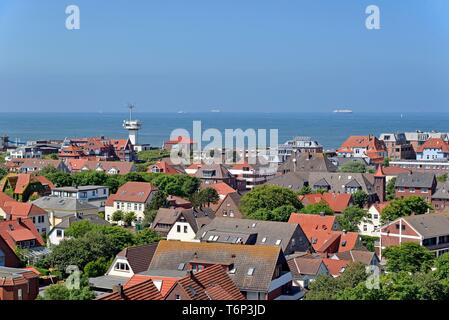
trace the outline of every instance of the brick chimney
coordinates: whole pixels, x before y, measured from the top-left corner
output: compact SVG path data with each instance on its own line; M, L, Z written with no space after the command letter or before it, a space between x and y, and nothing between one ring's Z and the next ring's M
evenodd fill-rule
M124 299L125 299L125 295L124 293L122 284L117 284L119 285L115 285L112 287L112 291L115 293L118 293L121 298Z

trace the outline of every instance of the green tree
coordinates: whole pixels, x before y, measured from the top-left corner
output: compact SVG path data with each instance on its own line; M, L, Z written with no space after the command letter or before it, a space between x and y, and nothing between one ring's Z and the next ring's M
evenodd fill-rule
M125 214L122 210L118 210L114 212L113 211L112 217L112 221L117 222L122 221L124 218Z
M396 177L392 177L394 178L390 179L386 186L386 200L388 200L389 201L394 199L395 197L395 189Z
M435 266L436 270L435 271L435 275L440 279L449 281L449 253L445 253L437 258L436 258L435 262Z
M0 180L2 180L8 173L6 169L1 167L0 168Z
M318 203L314 204L310 204L304 207L300 210L301 213L310 214L319 214L330 215L334 215L334 212L325 201L321 201Z
M84 274L88 277L96 277L103 276L107 271L112 261L107 259L103 257L101 257L93 261L88 262L84 268Z
M358 225L363 221L368 221L368 214L367 210L354 206L349 206L343 211L342 215L338 216L337 220L343 230L354 232L358 232Z
M145 228L149 227L154 220L155 216L156 217L158 210L153 209L149 206L147 206L144 211L144 218L142 222L142 226Z
M240 210L249 218L253 218L258 219L255 216L256 211L260 209L265 209L271 211L277 208L288 205L292 206L297 210L301 210L302 205L293 191L289 189L274 185L262 185L255 188L241 197Z
M338 280L328 275L319 275L314 281L309 284L309 290L305 296L305 300L336 300L336 294L339 291L335 289L338 288Z
M135 235L135 241L134 241L136 245L140 245L151 244L160 240L160 236L153 230L147 228L137 232Z
M444 174L437 176L437 181L443 183L447 181L448 179L448 175L449 174L445 173Z
M385 167L389 167L390 165L390 161L392 160L388 157L384 158L383 162L383 166Z
M311 194L313 191L311 187L309 186L304 186L298 191L298 195L302 195Z
M131 211L129 212L128 212L123 216L123 220L126 226L131 226L134 221L136 220L136 216L135 212Z
M368 236L364 235L362 235L360 236L362 245L369 251L374 252L375 250L375 242L379 240L379 238L377 237Z
M201 200L202 204L207 204L209 207L211 203L217 203L220 199L220 198L217 191L215 189L211 188L204 188L206 189L202 189L199 193L199 196Z
M349 161L340 166L340 170L341 172L350 173L365 173L366 171L366 165L360 161Z
M382 210L381 220L384 224L395 220L400 217L408 216L414 214L423 214L427 212L432 209L431 205L427 203L424 199L418 196L409 196L409 197L398 199L393 200Z
M162 207L168 207L168 203L167 198L168 197L167 193L161 190L158 190L150 202L148 206L148 209L151 210L157 210Z
M387 247L384 252L384 256L387 260L387 270L391 272L397 272L404 271L414 273L419 271L426 272L432 267L434 260L434 256L431 251L417 243L412 242L408 242L400 245L396 246Z
M362 190L358 190L352 194L352 198L355 205L361 208L364 208L368 201L368 194Z

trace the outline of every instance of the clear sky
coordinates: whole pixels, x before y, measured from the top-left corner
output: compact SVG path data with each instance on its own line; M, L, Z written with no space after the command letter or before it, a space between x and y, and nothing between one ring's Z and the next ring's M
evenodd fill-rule
M125 103L135 102L140 112L205 111L218 107L221 111L275 112L330 111L336 108L351 108L355 111L415 111L449 111L449 1L443 0L159 0L105 1L77 0L0 0L0 111L123 112ZM71 4L79 5L81 13L81 30L68 31L65 27L65 7ZM381 30L365 29L365 9L371 3L380 7Z

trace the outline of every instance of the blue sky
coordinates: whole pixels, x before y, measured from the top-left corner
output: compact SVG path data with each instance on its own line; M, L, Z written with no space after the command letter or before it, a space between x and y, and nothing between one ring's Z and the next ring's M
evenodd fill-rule
M348 107L359 112L382 111L395 112L447 111L449 106L449 1L445 0L289 0L152 0L110 1L0 0L0 111L123 112L125 103L135 102L140 112L205 111L216 108L226 111L291 112L330 111L336 108ZM79 5L81 13L81 30L65 30L65 7L71 4ZM365 8L372 3L381 9L381 30L366 30L365 25Z

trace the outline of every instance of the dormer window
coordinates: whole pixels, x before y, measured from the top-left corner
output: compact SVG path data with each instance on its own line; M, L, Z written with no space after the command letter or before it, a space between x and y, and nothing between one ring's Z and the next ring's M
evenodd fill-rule
M126 272L130 270L129 267L130 266L126 263L118 262L115 265L115 270L120 271L126 271Z

